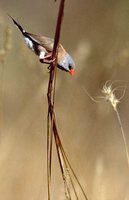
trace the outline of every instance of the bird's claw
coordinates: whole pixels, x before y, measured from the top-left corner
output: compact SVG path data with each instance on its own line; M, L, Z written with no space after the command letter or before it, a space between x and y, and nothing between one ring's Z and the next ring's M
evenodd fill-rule
M47 55L42 59L40 59L40 62L43 63L50 64L54 62L55 60L55 58L51 59L51 55L49 55L51 54Z

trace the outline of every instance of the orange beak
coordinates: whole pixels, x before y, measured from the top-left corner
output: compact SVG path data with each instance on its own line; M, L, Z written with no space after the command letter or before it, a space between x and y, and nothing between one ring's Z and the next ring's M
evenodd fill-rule
M70 75L74 75L75 71L76 70L72 69L69 71Z

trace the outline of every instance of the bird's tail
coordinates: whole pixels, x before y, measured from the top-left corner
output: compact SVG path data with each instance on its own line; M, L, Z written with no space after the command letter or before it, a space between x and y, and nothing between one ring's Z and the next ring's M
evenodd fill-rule
M17 23L15 19L14 21L14 18L13 18L8 14L10 18L11 18L14 23L19 29L22 33L24 35L26 31L22 28L22 26Z

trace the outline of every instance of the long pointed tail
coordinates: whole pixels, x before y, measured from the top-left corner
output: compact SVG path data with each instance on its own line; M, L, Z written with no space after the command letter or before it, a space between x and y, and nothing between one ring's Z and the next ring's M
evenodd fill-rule
M17 23L15 19L14 21L14 17L13 19L8 13L8 15L12 20L14 23L19 29L22 33L23 35L27 32L22 28L22 26Z

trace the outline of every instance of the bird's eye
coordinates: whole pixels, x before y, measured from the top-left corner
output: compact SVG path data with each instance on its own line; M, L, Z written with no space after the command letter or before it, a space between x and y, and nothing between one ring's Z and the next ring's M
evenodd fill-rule
M69 64L69 70L73 69L72 68L71 64L70 66Z

